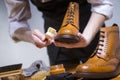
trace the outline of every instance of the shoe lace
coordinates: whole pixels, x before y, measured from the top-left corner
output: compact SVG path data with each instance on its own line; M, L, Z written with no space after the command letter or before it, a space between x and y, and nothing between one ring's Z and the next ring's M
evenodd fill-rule
M92 58L95 54L96 55L99 57L100 57L106 53L107 49L107 39L105 37L105 32L104 31L100 31L100 37L99 42L95 50L91 56Z
M68 9L68 11L66 23L69 24L74 24L74 20L73 22L74 17L75 5L72 3L71 7Z
M102 30L101 33L98 45L99 47L97 49L97 53L100 54L102 53L98 51L100 51L104 50L101 48L103 48L105 39L103 38L105 38L104 33Z
M74 17L75 13L76 5L72 2L69 8L68 9L68 13L67 11L68 15L67 13L66 24L65 23L64 27L68 25L69 24L70 24L78 29L79 28L75 26L74 23Z

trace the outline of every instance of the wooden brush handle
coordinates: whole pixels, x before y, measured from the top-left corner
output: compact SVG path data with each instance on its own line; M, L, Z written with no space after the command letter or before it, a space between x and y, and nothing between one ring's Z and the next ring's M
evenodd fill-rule
M55 65L50 67L50 75L54 75L58 74L65 73L65 69L63 65L64 64L58 64L60 65Z

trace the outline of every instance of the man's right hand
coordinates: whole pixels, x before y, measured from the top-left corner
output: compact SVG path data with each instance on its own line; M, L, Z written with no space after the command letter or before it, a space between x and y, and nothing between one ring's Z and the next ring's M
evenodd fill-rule
M16 30L14 34L12 36L13 40L17 41L15 42L23 41L32 43L38 47L38 48L42 48L47 46L52 43L52 40L50 39L46 40L45 34L41 33L38 29L32 30L30 30L26 28L21 28L17 30Z

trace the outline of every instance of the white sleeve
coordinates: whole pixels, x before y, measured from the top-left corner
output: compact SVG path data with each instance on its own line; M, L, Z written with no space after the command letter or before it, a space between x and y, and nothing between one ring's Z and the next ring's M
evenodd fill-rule
M101 14L107 17L107 19L111 18L113 14L113 2L112 4L111 0L86 0L90 3L91 3L92 6L91 11L94 12Z
M12 36L16 30L22 27L24 27L30 29L28 24L27 21L31 16L30 8L29 4L29 0L5 0L5 2L8 13L9 28L10 37L11 36Z

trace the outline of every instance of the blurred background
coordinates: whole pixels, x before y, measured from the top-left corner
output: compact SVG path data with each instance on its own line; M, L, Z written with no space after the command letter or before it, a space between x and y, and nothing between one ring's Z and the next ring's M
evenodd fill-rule
M23 64L23 68L26 68L30 66L34 61L39 60L43 60L49 67L49 61L47 53L46 48L44 48L40 49L31 44L26 42L22 42L16 43L10 38L8 31L8 28L9 24L8 26L7 12L4 2L4 0L1 0L0 3L0 28L1 26L0 33L0 67L2 66L14 64L21 63ZM44 32L43 29L43 24L44 22L41 16L42 14L42 13L38 11L34 5L30 4L31 5L32 17L29 21L30 25L32 29L36 29L34 28L40 29L40 31ZM120 27L120 9L119 11L120 5L119 6L120 2L119 0L110 0L113 2L114 6L114 11L112 19L106 21L106 26L110 26L114 23L117 23Z

